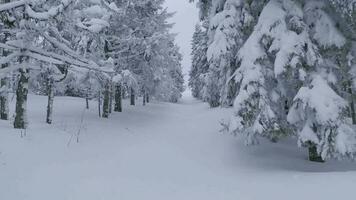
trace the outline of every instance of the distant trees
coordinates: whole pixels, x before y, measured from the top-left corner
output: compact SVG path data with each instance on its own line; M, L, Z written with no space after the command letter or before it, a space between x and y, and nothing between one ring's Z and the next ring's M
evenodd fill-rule
M356 150L356 137L355 130L356 118L354 93L355 43L355 1L349 1L315 0L311 1L293 0L280 1L276 0L262 1L234 0L206 1L200 0L198 4L201 10L201 19L210 25L204 35L198 27L193 38L193 66L190 79L190 86L193 90L193 95L201 99L206 99L212 107L234 105L234 114L229 122L224 125L229 132L244 136L247 145L258 144L258 137L264 137L274 142L286 137L297 136L299 145L309 149L309 159L313 161L323 161L333 158L354 158ZM199 43L198 34L208 38L208 48L202 51L196 50L205 46ZM201 65L196 59L207 57L208 65ZM206 78L200 80L201 75ZM201 85L207 85L205 89Z

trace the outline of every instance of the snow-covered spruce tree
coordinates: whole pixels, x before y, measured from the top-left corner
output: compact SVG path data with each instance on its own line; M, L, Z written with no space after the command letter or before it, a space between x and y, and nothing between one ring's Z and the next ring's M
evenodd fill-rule
M191 88L193 97L197 98L201 100L204 100L204 89L206 86L205 81L205 77L207 74L209 66L208 64L207 57L207 52L208 46L207 48L208 42L207 31L205 30L198 24L196 27L195 32L193 36L192 43L192 67L189 74L189 87Z
M235 112L229 124L229 130L236 134L241 134L245 136L247 144L255 144L260 136L276 141L280 138L297 133L299 144L308 147L310 151L310 160L319 161L335 157L352 157L355 150L355 137L349 124L350 115L346 111L349 105L342 94L343 78L347 72L344 67L348 50L346 40L338 30L336 24L324 9L324 3L320 1L309 1L305 2L288 0L283 1L271 0L264 8L255 27L253 32L238 53L239 67L234 75L238 85L238 94L234 102Z
M298 64L304 60L310 63L315 62L313 59L313 47L307 36L306 30L290 29L294 19L296 21L303 19L299 12L301 9L298 5L291 1L283 1L271 0L264 8L252 33L238 53L238 58L240 65L234 75L235 80L238 84L238 94L234 103L235 113L230 123L229 129L234 133L244 135L246 140L246 144L257 144L257 136L262 136L276 142L281 137L291 134L288 130L285 107L288 103L288 98L293 99L293 91L294 84L290 85L283 84L284 80L302 79L304 77L299 77ZM289 70L284 72L287 66Z
M179 48L175 45L174 45L173 41L168 41L166 48L162 48L169 54L161 54L166 56L165 60L167 66L164 70L162 74L158 76L155 80L156 83L154 95L156 99L176 103L181 98L181 94L184 90L183 84L184 82L181 65L182 56L179 52Z
M209 71L209 77L208 90L210 94L210 103L212 107L219 104L223 106L231 106L235 97L236 87L235 81L230 78L236 70L237 65L235 55L247 38L248 31L253 24L254 19L251 13L250 4L246 1L242 0L238 1L234 0L225 0L220 2L214 1L216 6L212 8L216 13L211 17L209 31L210 42L207 54L207 58L210 62Z
M288 116L288 121L298 127L298 141L300 145L305 146L309 148L309 159L313 161L323 161L332 158L353 158L356 151L356 136L352 124L351 119L354 114L354 104L352 94L345 95L353 88L350 84L350 75L347 73L350 68L348 58L350 41L338 29L337 23L332 18L325 10L327 4L320 2L308 2L304 5L305 19L310 28L310 34L317 45L323 61L315 67L314 71L308 73L305 86L301 88L294 99L294 103Z
M350 101L350 114L352 119L352 123L356 125L356 121L355 96L354 97L355 91L356 70L355 72L356 62L356 17L355 19L356 11L356 1L352 0L343 0L341 1L329 0L329 4L325 6L328 13L333 13L333 16L337 16L335 20L337 23L336 25L340 30L346 39L347 43L343 49L343 51L335 56L334 52L328 51L330 55L337 59L337 61L342 67L342 76L344 81L342 87L344 91L348 94L347 97Z
M115 71L119 73L124 70L130 71L137 81L137 88L128 89L128 93L132 93L130 102L134 105L135 97L141 96L147 100L149 96L153 96L159 98L164 96L165 98L160 100L169 100L168 96L172 92L169 90L159 90L164 93L158 93L158 88L163 88L162 85L168 80L173 80L170 76L169 63L176 59L168 54L174 46L170 44L174 37L168 30L173 26L167 23L167 19L173 15L162 8L163 0L147 0L143 1L138 1L127 3L130 1L122 1L117 4L120 9L123 4L122 11L114 14L110 27L110 31L111 37L109 37L110 45L110 54L115 60L117 64Z
M215 0L213 1L199 1L198 4L201 10L201 19L207 21L209 27L207 32L209 40L208 44L207 57L209 64L208 74L200 74L201 79L205 80L206 84L206 88L203 90L205 94L205 98L213 108L220 105L225 106L231 106L236 95L237 85L233 75L238 66L236 59L237 52L245 42L252 30L258 16L266 1L231 0Z
M216 1L212 1L210 10L208 35L209 39L208 46L209 46L207 54L207 58L209 63L209 69L207 75L207 94L206 98L208 102L211 107L217 107L221 105L221 99L220 92L222 88L219 79L220 81L220 63L216 64L213 59L212 56L212 51L216 47L210 47L211 44L214 44L214 40L215 32L218 27L214 26L215 24L214 17L219 16L219 13L223 12L225 0L214 0ZM216 44L228 45L226 44L229 42L233 43L230 41L225 41L216 41ZM222 65L226 65L226 63L222 63ZM231 19L232 17L233 16L229 17ZM223 29L222 27L219 28Z

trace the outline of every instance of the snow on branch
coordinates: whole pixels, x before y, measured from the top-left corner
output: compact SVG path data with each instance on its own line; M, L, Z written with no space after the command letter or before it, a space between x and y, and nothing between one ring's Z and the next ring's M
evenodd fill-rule
M76 59L65 56L50 52L45 51L39 48L31 46L30 47L26 47L22 46L20 42L13 41L8 43L10 44L6 44L0 43L0 48L2 48L21 51L19 50L26 51L16 56L28 56L38 60L54 64L63 65L63 64L67 64L81 68L82 68L99 72L106 73L111 73L111 71L108 71L100 69L97 64L91 61L84 62ZM3 76L3 73L7 73L19 69L18 67L13 67L9 68L6 68L6 70L0 70L0 76ZM4 57L1 62L5 62L5 61Z
M108 1L102 0L101 1L103 5L105 5L106 8L117 13L121 13L119 12L121 11L114 2L110 3L106 2Z
M6 3L0 5L0 12L1 12L9 10L25 5L27 2L27 0L21 0L17 1Z
M13 53L5 57L0 58L0 65L8 63L16 57L22 54L20 52L16 52L14 53Z
M57 59L41 55L37 53L30 52L26 52L22 55L27 56L28 56L40 61L46 62L51 64L64 65L65 63Z
M61 50L65 53L72 57L73 57L83 62L85 62L87 63L88 61L82 58L75 52L69 47L65 45L65 44L58 41L57 39L50 36L44 32L43 31L39 31L40 34L49 42L56 47Z
M62 0L62 1L60 4L60 5L50 8L48 11L44 12L37 12L32 9L30 5L26 4L26 11L29 16L29 17L40 20L47 20L56 16L62 12L73 2L75 2L72 0Z

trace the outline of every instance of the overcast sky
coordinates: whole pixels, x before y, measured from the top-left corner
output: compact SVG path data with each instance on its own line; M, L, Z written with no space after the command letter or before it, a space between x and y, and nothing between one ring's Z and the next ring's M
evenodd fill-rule
M190 69L191 65L191 55L190 57L191 49L191 42L192 36L194 32L195 26L198 21L198 10L195 3L189 3L189 0L167 0L165 5L168 9L168 11L172 12L176 12L175 16L169 21L175 23L175 25L172 32L179 34L176 39L176 43L180 46L182 54L184 59L182 65L183 63L184 74L187 75Z

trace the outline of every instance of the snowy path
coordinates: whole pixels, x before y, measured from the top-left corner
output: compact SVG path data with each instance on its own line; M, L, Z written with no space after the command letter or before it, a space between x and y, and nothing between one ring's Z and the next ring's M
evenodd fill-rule
M46 98L30 96L30 120L31 124L26 137L20 139L18 131L12 129L7 122L0 122L0 200L11 200L159 200L254 200L285 199L291 200L308 199L333 199L355 195L356 163L338 163L316 164L305 161L305 152L296 148L295 144L287 141L279 145L267 143L257 147L246 147L239 141L227 135L218 134L220 120L229 116L231 111L224 109L209 109L207 105L194 100L187 93L180 104L152 103L146 107L140 106L133 107L127 106L123 114L116 113L108 120L98 120L95 107L85 114L84 125L77 144L74 136L68 147L69 138L77 133L84 104L81 100L73 98L57 98L55 108L55 122L53 126L47 126L43 122Z

